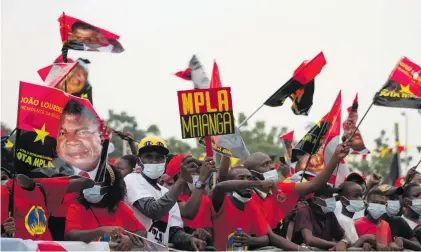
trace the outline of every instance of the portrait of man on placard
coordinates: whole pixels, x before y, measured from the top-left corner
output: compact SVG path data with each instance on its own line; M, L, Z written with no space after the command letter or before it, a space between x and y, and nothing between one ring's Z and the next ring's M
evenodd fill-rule
M93 179L95 178L101 155L102 147L102 137L100 129L100 123L95 113L76 100L74 99L70 99L64 108L63 112L60 119L60 123L57 140L56 152L58 156L65 164L59 170L60 173L68 175L81 175L81 173L88 173L89 177Z
M121 44L117 40L113 39L107 39L104 35L100 30L93 26L89 24L82 22L78 21L71 24L71 29L68 35L69 42L68 45L71 49L77 50L102 52L119 53L123 52L124 50Z

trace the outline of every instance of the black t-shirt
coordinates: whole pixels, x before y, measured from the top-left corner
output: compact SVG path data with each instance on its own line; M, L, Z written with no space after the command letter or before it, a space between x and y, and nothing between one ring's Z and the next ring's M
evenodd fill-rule
M406 239L410 239L415 236L414 235L413 231L408 224L402 217L398 216L394 216L392 217L388 217L384 219L387 223L388 221L391 230L392 238L397 237L401 237Z

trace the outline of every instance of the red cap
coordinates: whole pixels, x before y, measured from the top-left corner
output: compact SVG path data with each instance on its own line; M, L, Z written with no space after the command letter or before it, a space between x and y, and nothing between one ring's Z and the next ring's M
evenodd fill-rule
M167 181L174 178L180 171L180 166L183 159L186 155L187 154L181 154L177 155L171 159L166 168L166 170L165 174L168 175Z
M347 181L353 177L357 177L361 178L366 184L366 177L364 175L357 172L353 172L351 173L346 177L345 181Z
M405 177L403 176L401 177L400 177L397 179L396 180L394 183L394 187L402 187L404 185L405 181Z

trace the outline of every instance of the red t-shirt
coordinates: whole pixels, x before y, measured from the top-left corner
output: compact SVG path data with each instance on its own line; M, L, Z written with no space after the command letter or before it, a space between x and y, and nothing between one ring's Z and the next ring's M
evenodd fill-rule
M61 205L59 205L51 215L55 217L61 217L65 218L69 207L72 204L77 204L78 202L77 197L79 193L73 192L71 193L67 193L64 197L63 201L62 201Z
M44 196L40 188L37 186L31 191L23 190L16 182L14 189L14 215L16 232L14 238L37 240L52 240L50 232L48 228L48 219L50 215L61 203L69 185L69 178L65 177L56 178L35 179L35 182L41 184L44 188L47 205L46 208ZM1 195L1 211L2 215L1 219L3 223L8 216L9 198L9 193L7 187L12 189L12 180L9 180L6 184L6 186L2 186Z
M264 198L261 197L258 192L253 194L253 198L260 203L261 208L267 221L271 227L273 229L277 228L278 223L280 223L284 218L286 213L292 211L297 204L300 196L294 193L295 183L289 183L277 182L277 186L279 187L279 191L275 191L270 195L269 195Z
M108 211L108 208L94 208L94 207L87 209L81 204L72 204L69 208L67 212L66 218L65 233L66 234L73 230L90 230L104 226L118 226L123 228L131 232L136 232L140 230L145 230L145 228L139 221L135 216L133 212L124 202L120 202L117 207L115 212L112 216ZM100 237L98 237L97 241L110 241L109 236L107 235L103 235Z
M201 204L199 210L197 214L193 220L185 219L187 218L183 218L182 217L184 226L188 227L194 230L194 229L201 228L212 228L211 215L211 209L212 207L210 199L205 195L203 195L202 198ZM178 197L178 201L185 202L189 200L190 196L183 194Z
M355 221L355 226L358 236L361 236L367 234L374 234L376 237L376 241L381 244L386 246L390 244L392 241L391 231L389 225L386 221L380 220L380 224L378 225L375 224L369 221L367 217L362 218Z
M243 232L252 235L259 237L268 234L267 226L268 224L257 201L253 200L250 200L244 204L240 203L244 206L243 210L236 207L232 201L233 199L228 195L224 197L224 201L218 213L216 213L212 206L212 215L213 227L216 232L214 232L214 247L219 251L232 250L233 236L235 233L237 228L242 228Z

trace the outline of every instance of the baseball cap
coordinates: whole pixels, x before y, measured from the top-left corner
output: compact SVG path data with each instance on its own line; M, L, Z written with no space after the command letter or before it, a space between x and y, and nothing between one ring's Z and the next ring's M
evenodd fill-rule
M164 140L155 136L150 136L143 138L140 142L138 146L138 152L139 154L147 152L155 151L163 154L166 155L169 153L166 143Z
M165 174L168 175L165 180L166 181L173 179L180 171L180 166L183 159L186 155L187 154L181 154L174 156L169 162L166 169Z
M403 188L401 187L395 187L388 184L383 184L373 188L369 193L370 195L373 194L378 194L386 196L391 196L396 194L399 195L403 193Z
M346 177L345 181L352 181L354 179L360 180L361 181L365 183L366 183L366 177L363 175L357 172L353 172L351 173Z

